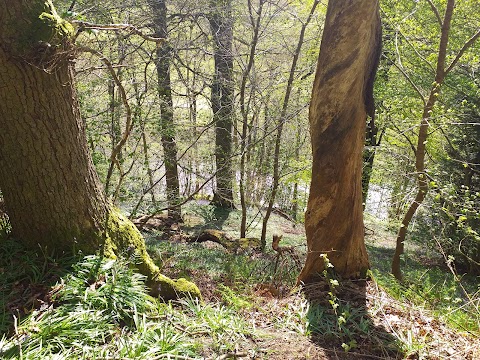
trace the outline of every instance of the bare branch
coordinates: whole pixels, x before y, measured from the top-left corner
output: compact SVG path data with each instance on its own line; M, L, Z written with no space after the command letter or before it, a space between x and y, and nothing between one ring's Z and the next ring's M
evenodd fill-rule
M408 136L404 133L406 132L400 130L396 124L393 124L393 125L400 135L401 135L406 139L410 146L410 147L416 157L416 155L417 151L415 146Z
M78 50L96 55L106 66L115 83L119 89L123 104L124 104L126 112L126 122L125 129L119 142L115 146L110 156L110 161L111 161L107 175L105 188L108 192L109 183L113 172L114 167L117 162L117 157L121 150L125 144L133 128L131 107L130 109L126 92L113 67L111 63L103 54L96 50L88 47L80 46Z
M445 75L449 73L460 59L468 48L474 44L476 40L480 37L480 28L463 46L455 58L445 71Z
M133 34L137 35L148 41L154 42L158 44L166 41L166 38L160 38L153 36L145 34L140 30L134 26L129 24L95 24L87 22L75 20L72 20L71 23L79 26L78 30L77 35L81 32L87 29L96 30L114 31L123 30L128 31Z
M412 81L408 75L401 66L400 66L393 61L390 60L395 67L400 71L405 78L411 85L416 92L417 92L421 99L425 107L427 103L426 102L425 96L421 93L421 91L413 81ZM381 55L388 59L388 58L385 54Z
M406 36L399 30L396 32L399 33L409 46L421 60L423 60L432 71L434 75L435 72L435 69L433 65L423 56L420 54L416 47L412 45L412 44ZM400 57L400 54L397 55Z
M427 0L427 1L430 5L430 6L436 17L438 22L439 22L440 28L444 27L443 26L443 22L439 12L437 8L433 2L431 1L433 0Z

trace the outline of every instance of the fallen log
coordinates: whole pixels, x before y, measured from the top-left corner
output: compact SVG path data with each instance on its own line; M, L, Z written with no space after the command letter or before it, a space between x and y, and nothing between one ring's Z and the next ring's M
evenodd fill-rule
M211 241L219 244L227 250L235 253L244 251L251 250L258 252L262 251L261 250L261 244L260 239L256 238L245 238L233 239L227 235L224 231L213 229L204 229L201 233L191 236L187 241L191 243L195 242L202 243L202 242Z

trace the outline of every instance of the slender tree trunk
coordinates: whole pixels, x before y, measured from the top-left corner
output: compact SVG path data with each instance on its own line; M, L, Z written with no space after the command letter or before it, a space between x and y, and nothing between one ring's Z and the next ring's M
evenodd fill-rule
M260 25L264 0L260 0L259 6L257 12L257 17L254 21L251 0L249 0L248 3L249 13L253 29L253 37L250 47L250 51L247 65L243 73L240 91L240 107L242 118L241 148L240 169L240 200L242 213L240 231L240 238L246 238L246 232L247 210L247 204L245 196L246 174L246 158L248 150L248 145L247 141L248 137L248 111L245 102L246 85L254 64L254 60L259 37Z
M80 116L73 76L73 48L70 42L74 33L73 27L59 18L50 0L0 0L0 9L0 98L0 181L14 236L29 247L59 254L63 252L74 253L80 250L85 253L99 252L114 257L129 248L134 250L140 258L138 265L140 271L148 276L153 294L173 298L180 294L199 294L197 287L183 279L177 282L163 276L148 255L142 236L131 222L109 205L105 197L88 151L84 123Z
M146 119L142 118L142 113L141 109L142 105L142 100L145 94L145 89L141 93L137 84L133 84L135 92L136 103L135 108L133 114L134 122L139 123L140 125L141 136L142 140L143 160L144 167L147 173L150 190L151 199L154 207L157 208L157 202L155 197L154 186L153 174L150 166L149 149L147 139L147 135L145 130L146 124Z
M166 176L166 188L168 208L168 216L176 220L181 220L181 214L178 171L177 160L177 148L175 140L175 126L173 116L173 104L171 88L170 65L172 54L172 49L166 40L157 49L157 59L156 63L158 82L158 92L160 100L160 108L161 112L160 119L161 140L164 153L164 160ZM168 39L167 18L167 10L165 0L148 0L152 9L154 20L154 25L157 37Z
M215 123L215 133L216 187L212 203L217 207L234 208L233 197L233 183L234 175L231 162L232 154L232 133L234 116L233 99L234 93L233 70L233 55L232 51L233 35L232 0L213 0L210 2L211 8L211 12L208 17L215 47L214 61L215 63L215 72L211 92L211 98L213 114L213 119Z
M395 252L392 261L392 273L397 280L402 280L402 275L400 265L400 257L404 250L404 243L408 227L419 206L422 204L428 191L428 181L425 170L425 158L429 124L431 113L436 102L443 82L445 77L445 64L451 21L453 14L455 4L455 0L448 0L442 25L435 80L431 89L428 99L425 104L419 129L418 139L415 156L415 165L418 182L418 190L414 200L410 205L403 219L397 235L396 246Z
M279 184L280 176L280 150L283 128L286 121L287 112L296 68L301 49L303 45L306 29L312 18L317 6L320 2L319 0L315 0L312 5L309 16L302 26L296 49L293 58L286 90L285 91L281 114L277 126L273 164L273 182L268 204L263 220L261 236L262 249L264 249L266 245L266 238L267 226L274 204Z
M292 218L296 224L297 221L298 207L298 189L299 185L298 180L295 180L294 187L293 186L292 204L290 210L291 210ZM301 135L301 129L300 124L297 128L296 139L295 153L296 159L299 159L300 155ZM300 96L300 94L297 95Z
M371 112L373 81L380 53L381 31L378 1L364 0L329 0L325 25L312 95L309 118L313 158L312 177L305 221L308 251L304 267L297 282L312 282L324 269L324 261L320 254L326 254L338 274L346 278L365 276L369 263L364 241L364 230L362 204L362 152L364 144L367 111Z

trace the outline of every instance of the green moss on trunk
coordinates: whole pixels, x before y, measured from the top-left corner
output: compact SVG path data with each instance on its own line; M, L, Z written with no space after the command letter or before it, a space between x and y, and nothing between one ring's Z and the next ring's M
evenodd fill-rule
M144 240L141 234L134 224L117 210L113 209L110 212L106 228L105 246L104 247L106 256L114 258L119 254L131 252L134 252L139 260L137 266L140 272L148 277L147 285L150 287L152 295L167 300L183 297L195 297L202 298L197 285L182 278L175 280L169 278L161 274L160 270L153 262L146 250Z
M25 27L20 33L20 46L26 50L36 46L40 43L48 43L52 46L56 47L63 44L67 40L73 36L75 32L74 27L68 22L64 20L59 16L50 0L48 0L41 2L34 2L28 12L29 26Z

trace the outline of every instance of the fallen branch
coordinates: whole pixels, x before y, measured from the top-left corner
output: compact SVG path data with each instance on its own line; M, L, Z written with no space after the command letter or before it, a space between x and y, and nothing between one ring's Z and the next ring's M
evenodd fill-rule
M189 242L200 242L211 241L219 244L229 251L236 253L240 250L248 250L261 251L261 244L259 239L255 238L247 238L233 239L229 237L226 233L220 230L210 229L205 229L199 234L194 235L187 240Z

